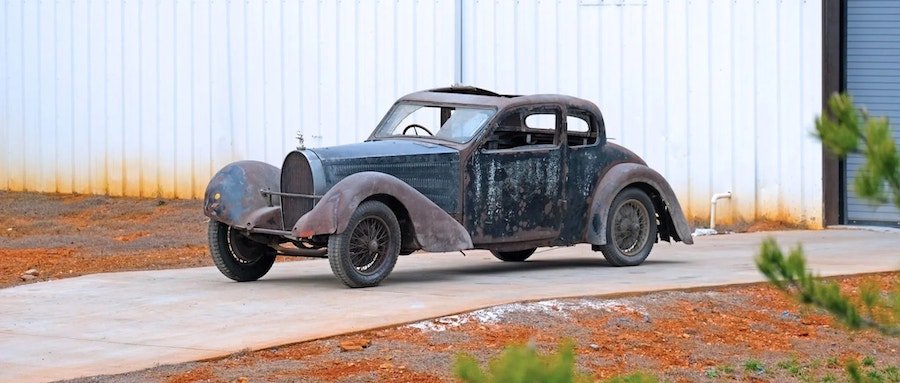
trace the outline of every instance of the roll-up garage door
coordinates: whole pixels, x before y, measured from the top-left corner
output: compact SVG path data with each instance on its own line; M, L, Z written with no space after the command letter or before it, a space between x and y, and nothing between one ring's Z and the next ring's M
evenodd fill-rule
M846 66L846 87L858 105L866 106L872 116L884 116L890 119L893 139L900 144L900 0L848 0L847 5ZM874 224L900 226L900 210L891 203L873 205L861 199L855 194L853 185L855 176L863 162L863 157L854 154L847 159L845 168L846 192L846 220L852 224Z

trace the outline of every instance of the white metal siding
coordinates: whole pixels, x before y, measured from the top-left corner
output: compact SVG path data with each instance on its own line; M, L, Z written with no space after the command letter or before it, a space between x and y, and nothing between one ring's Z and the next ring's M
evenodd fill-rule
M592 0L570 1L523 0L515 1L482 0L463 2L463 82L511 94L562 93L580 96L598 103L604 114L608 135L645 158L650 166L665 174L692 218L707 218L712 193L733 191L733 201L720 201L722 221L770 218L821 226L822 194L821 146L810 134L821 100L821 1L756 1Z
M322 146L363 140L398 96L417 90L453 83L456 3L452 0L423 1L281 0L214 0L206 1L172 0L50 1L0 0L0 189L190 198L200 196L214 170L236 159L258 159L279 165L285 153L296 145L295 132L302 129L308 146Z
M847 90L854 98L856 102L866 107L873 116L886 116L891 122L894 141L900 143L900 65L900 1L870 1L850 0L847 4L847 36L846 81ZM855 175L864 162L863 156L852 155L847 158L845 178L847 186L846 217L851 223L860 222L884 222L900 226L900 210L890 202L883 204L871 204L856 195L853 184Z
M456 0L306 1L173 0L47 1L0 0L0 143L0 189L190 197L200 195L213 170L234 159L262 159L277 165L294 144L294 131L303 130L310 147L362 140L395 98L410 91L448 85L461 75L462 82L510 93L554 92L578 95L598 103L605 114L609 135L644 158L669 179L692 218L707 217L710 193L733 190L734 202L721 201L723 220L751 220L762 216L821 224L821 148L809 135L821 96L821 5L819 1L580 0L461 0L461 16Z

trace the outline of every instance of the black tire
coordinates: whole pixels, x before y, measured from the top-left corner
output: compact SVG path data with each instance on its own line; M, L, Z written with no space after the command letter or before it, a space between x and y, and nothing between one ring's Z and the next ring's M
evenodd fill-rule
M653 203L647 194L638 188L626 188L618 194L611 205L607 221L606 234L607 244L599 246L607 262L615 266L636 266L641 264L649 255L656 240L657 232L657 218Z
M262 277L271 269L276 257L276 251L270 247L251 240L229 226L223 223L211 219L208 228L208 237L210 252L215 264L221 273L230 279L240 282L253 281Z
M491 252L496 258L501 260L505 262L522 262L527 259L535 252L536 248L529 249L516 251L499 251L491 250Z
M328 258L333 273L346 285L352 288L376 286L389 275L396 263L400 251L401 239L400 227L396 216L388 206L378 201L366 201L358 206L351 217L347 227L342 233L331 235L328 242Z

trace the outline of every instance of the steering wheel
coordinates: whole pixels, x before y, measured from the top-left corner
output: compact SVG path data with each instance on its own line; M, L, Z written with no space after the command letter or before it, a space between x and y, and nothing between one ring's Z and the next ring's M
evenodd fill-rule
M434 136L432 132L423 126L418 124L413 123L409 125L404 128L402 134L405 136L410 129L414 129L416 133L417 136L418 134L418 129L421 129L425 131L430 136Z

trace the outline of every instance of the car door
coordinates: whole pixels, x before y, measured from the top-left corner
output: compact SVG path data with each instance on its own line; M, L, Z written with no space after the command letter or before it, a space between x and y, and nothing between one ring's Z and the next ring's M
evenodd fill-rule
M506 112L498 117L481 146L472 154L468 170L468 180L466 208L466 223L475 244L514 242L553 239L558 237L562 212L565 174L565 146L561 144L563 109L555 105L550 106L521 108Z
M569 214L564 215L560 238L561 244L574 244L580 242L584 237L584 226L587 212L590 208L590 204L598 178L602 170L618 159L604 155L602 143L605 139L600 128L601 121L592 113L585 110L569 107L566 116L566 133L564 141L567 148L567 180L565 197L567 201L566 207Z

